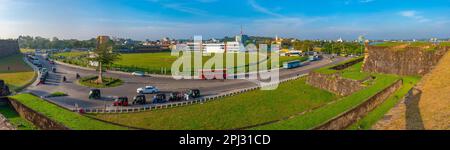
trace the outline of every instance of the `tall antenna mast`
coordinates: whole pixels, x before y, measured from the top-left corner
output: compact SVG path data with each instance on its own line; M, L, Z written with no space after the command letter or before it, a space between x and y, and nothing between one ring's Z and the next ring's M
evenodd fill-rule
M241 30L240 34L243 35L243 28L241 24Z

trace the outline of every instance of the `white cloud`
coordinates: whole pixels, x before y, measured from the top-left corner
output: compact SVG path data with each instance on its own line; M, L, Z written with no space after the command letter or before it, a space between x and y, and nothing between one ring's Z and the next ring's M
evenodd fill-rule
M199 9L183 6L182 4L172 3L168 4L163 4L164 7L170 8L178 11L187 13L197 15L206 15L207 13L208 12Z
M400 14L401 16L413 19L419 22L427 22L431 21L431 20L421 15L421 13L417 11L413 10L405 10L407 11L403 11L399 12L399 16Z
M363 3L368 3L376 1L374 0L361 0L358 2Z
M278 17L284 17L284 16L278 13L274 12L271 10L269 9L271 8L266 8L257 3L255 0L250 0L248 1L251 7L255 10L261 13L263 13L271 16ZM276 8L279 9L281 8Z
M177 11L186 13L196 15L203 16L207 15L207 12L203 10L191 7L186 6L186 4L177 2L173 2L162 0L147 0L150 2L157 3L161 5L166 8L172 9ZM193 2L206 3L211 3L217 1L215 0L197 0Z
M410 11L403 11L399 13L401 15L405 17L415 17L417 15L417 11L413 11L409 10Z

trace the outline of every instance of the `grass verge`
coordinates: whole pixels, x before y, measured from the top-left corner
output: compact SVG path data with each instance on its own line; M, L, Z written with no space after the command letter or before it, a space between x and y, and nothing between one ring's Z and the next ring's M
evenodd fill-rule
M55 92L53 93L52 93L46 97L62 97L67 96L69 95L63 92Z
M49 118L62 124L72 129L77 130L123 130L127 128L110 124L93 119L70 111L62 108L46 101L30 94L19 94L11 97L29 108L41 113Z

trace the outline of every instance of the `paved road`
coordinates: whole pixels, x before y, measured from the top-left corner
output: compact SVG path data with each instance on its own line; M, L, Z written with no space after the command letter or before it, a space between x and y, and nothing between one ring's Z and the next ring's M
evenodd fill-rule
M197 88L201 90L203 96L217 95L224 92L228 92L233 90L257 86L257 84L247 80L195 80L176 80L171 78L157 77L137 77L127 74L106 72L105 76L123 79L124 83L122 86L111 88L102 89L102 97L125 96L131 98L136 95L136 88L152 85L158 87L162 92L167 93L175 91L182 91L193 88ZM88 95L90 88L79 85L76 82L76 73L79 73L82 77L96 75L97 71L81 69L65 65L52 65L41 56L39 58L45 67L50 69L54 67L58 68L56 73L50 73L48 82L44 85L32 85L26 90L40 96L46 96L56 91L68 93L69 97L48 98L52 101L62 106L69 108L73 108L77 105L83 108L92 108L108 106L112 104L112 100L108 98L101 100L89 100ZM332 61L328 59L324 59L320 61L313 62L309 65L299 68L287 70L282 68L280 71L280 80L293 77L301 74L305 74L314 69L341 62L347 59L339 57ZM67 79L67 82L61 82L64 75ZM154 95L148 95L147 98L149 99Z

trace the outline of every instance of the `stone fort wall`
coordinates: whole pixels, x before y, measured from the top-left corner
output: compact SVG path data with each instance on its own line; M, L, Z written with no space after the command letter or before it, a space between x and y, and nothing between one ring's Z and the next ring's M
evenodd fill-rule
M0 40L0 58L3 57L8 56L14 54L16 54L20 52L19 47L18 41L16 40Z
M393 74L404 75L423 76L431 71L434 67L439 61L446 52L448 51L449 47L438 47L434 50L428 50L422 47L413 47L407 46L399 48L397 47L371 46L367 45L366 54L366 58L363 67L363 71L367 72L378 73Z

